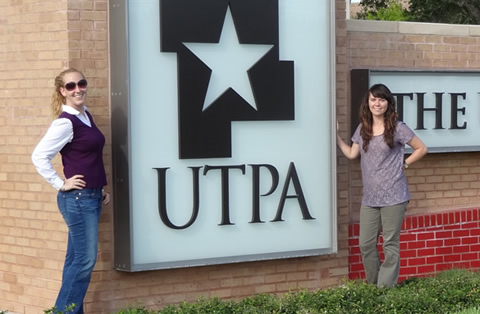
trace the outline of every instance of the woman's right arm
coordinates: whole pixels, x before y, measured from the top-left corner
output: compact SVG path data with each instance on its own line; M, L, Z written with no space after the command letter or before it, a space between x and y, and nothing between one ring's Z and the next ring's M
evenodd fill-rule
M360 154L359 144L355 143L354 143L350 146L345 143L338 133L339 129L339 125L337 121L337 144L340 149L345 156L345 157L349 159L353 159L357 158Z
M337 143L340 149L345 156L345 157L349 159L353 159L357 158L360 154L359 146L357 143L353 143L352 146L347 145L341 138L338 134L337 136Z
M36 146L32 154L32 161L39 174L56 189L59 190L64 185L64 181L57 173L54 169L51 161L66 144L72 140L73 136L73 129L71 121L65 118L61 118L54 120L44 136Z

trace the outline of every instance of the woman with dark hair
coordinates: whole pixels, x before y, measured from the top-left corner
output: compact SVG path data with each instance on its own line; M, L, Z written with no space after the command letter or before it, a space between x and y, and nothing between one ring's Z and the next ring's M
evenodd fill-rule
M105 138L95 124L92 117L85 106L87 94L87 81L82 73L76 69L70 68L60 73L55 80L55 90L52 97L51 109L55 119L32 153L32 161L40 175L58 191L57 200L59 209L68 227L68 241L61 286L55 306L57 311L62 312L68 307L73 305L73 313L84 313L83 302L97 258L98 234L98 225L102 204L108 204L111 196L102 189L106 184L106 176L102 157ZM65 179L61 178L54 169L51 161L59 152L62 156L63 172Z
M387 87L381 83L372 86L366 94L361 104L360 111L360 123L352 138L352 146L347 145L337 133L337 143L343 154L349 159L354 159L361 155L361 163L363 190L362 204L360 210L360 225L359 244L367 281L380 287L392 287L398 282L400 263L400 235L401 227L410 197L406 178L403 170L423 157L427 152L426 146L405 123L397 120L397 114L395 108L395 98ZM377 243L381 231L383 235L383 249L385 257L383 263L380 263ZM413 148L413 153L404 159L405 143Z

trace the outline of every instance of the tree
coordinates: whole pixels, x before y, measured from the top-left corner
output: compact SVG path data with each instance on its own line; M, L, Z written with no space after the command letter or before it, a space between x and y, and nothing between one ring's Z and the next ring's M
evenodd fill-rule
M403 9L403 8L399 0L361 0L360 5L362 9L357 15L357 19L380 20L406 20L406 15L407 11Z
M391 1L387 8L380 7L376 13L369 12L366 17L367 20L376 20L397 21L404 21L408 19L407 11L403 9L402 4L396 1Z
M400 5L398 0L361 0L360 4L362 11L357 14L357 18L362 19L402 20L402 18L410 21L421 22L460 24L480 24L480 0L410 0L407 8L402 10L402 17L399 18L398 11L398 5ZM385 12L395 12L395 14L385 14Z
M480 24L480 0L410 0L409 11L409 20L413 21L424 22L460 24Z

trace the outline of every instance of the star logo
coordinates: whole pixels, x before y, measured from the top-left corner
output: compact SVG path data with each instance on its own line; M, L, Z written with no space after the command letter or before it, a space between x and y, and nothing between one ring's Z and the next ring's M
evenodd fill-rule
M292 61L279 60L278 0L217 0L213 1L197 0L160 0L160 29L162 53L176 53L178 66L179 157L182 159L231 157L231 122L238 121L294 120L294 65Z
M271 45L240 44L234 26L230 8L228 8L219 44L201 43L184 43L184 45L204 62L212 71L208 88L205 100L203 107L203 111L215 101L220 96L226 91L231 88L250 104L256 111L257 107L248 76L248 70L274 46Z

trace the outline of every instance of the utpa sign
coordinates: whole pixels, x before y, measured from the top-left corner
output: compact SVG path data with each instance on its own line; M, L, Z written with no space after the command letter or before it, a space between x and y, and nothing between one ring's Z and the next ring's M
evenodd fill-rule
M128 95L127 100L112 96L115 191L118 197L115 208L115 265L118 270L133 271L324 254L336 252L335 142L332 136L334 116L334 1L299 0L226 1L135 1L131 0L125 8L111 14L125 14L128 21L128 34L112 34L112 47L121 42L128 51L124 60L112 65L112 84L115 95ZM117 131L123 126L128 126L126 134Z

